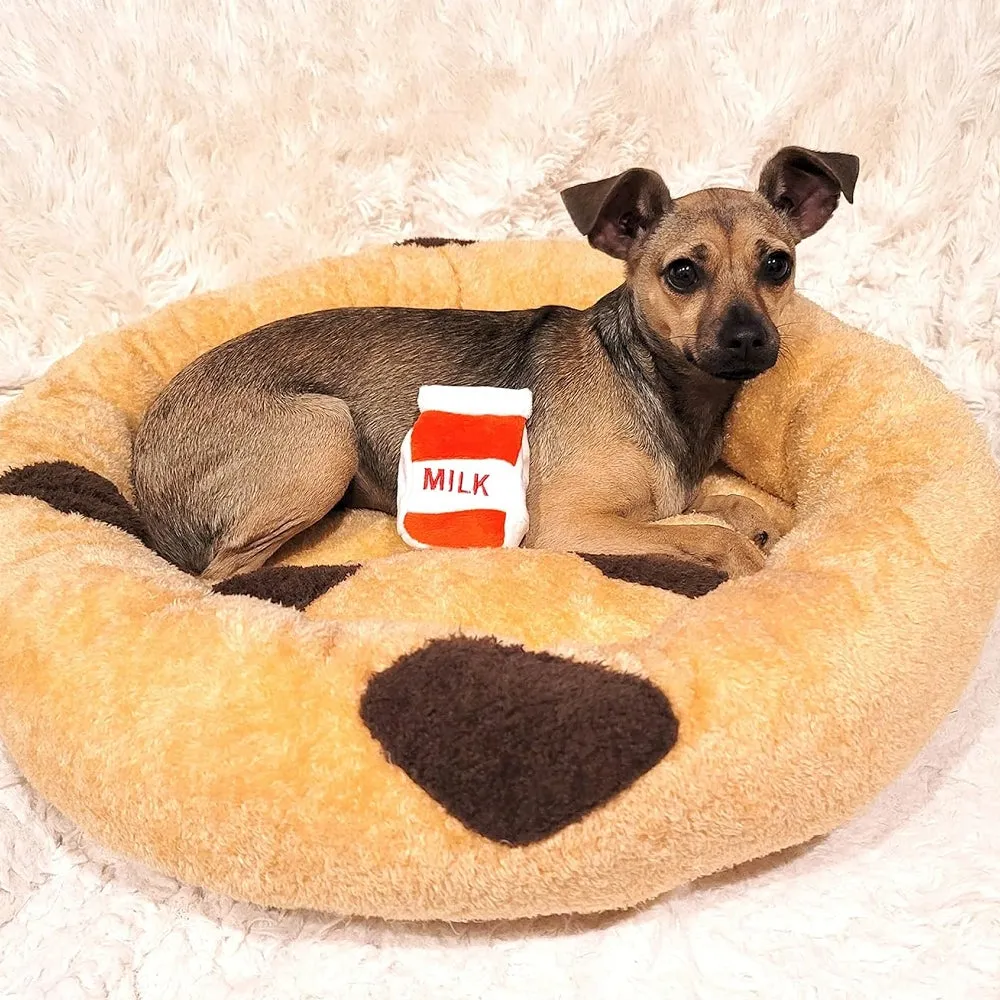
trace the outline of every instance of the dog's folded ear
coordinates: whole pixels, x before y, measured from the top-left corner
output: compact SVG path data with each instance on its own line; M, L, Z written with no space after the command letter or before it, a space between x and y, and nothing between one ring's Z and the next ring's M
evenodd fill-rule
M806 238L822 228L836 209L841 193L852 204L860 163L857 156L836 152L818 152L795 146L783 147L766 163L761 172L758 189L774 208L787 217L799 240Z
M666 185L657 172L643 168L632 168L616 176L574 186L561 192L562 199L574 224L586 236L591 245L613 257L625 259L635 242L652 228L669 208L671 199Z

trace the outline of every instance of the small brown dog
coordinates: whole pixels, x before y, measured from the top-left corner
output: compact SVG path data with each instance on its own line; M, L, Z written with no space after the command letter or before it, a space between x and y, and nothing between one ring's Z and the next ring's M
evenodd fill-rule
M341 504L395 513L397 465L403 438L415 419L418 387L423 384L486 385L533 390L527 546L596 553L662 553L704 563L735 576L761 568L762 510L743 498L712 498L700 508L724 514L737 528L651 523L688 509L701 481L720 454L724 418L741 383L771 368L779 355L779 315L792 294L795 245L828 221L842 193L851 202L860 164L855 156L786 147L767 162L756 191L705 189L674 200L658 173L637 167L612 178L572 187L561 194L572 220L594 247L625 261L626 282L584 311L555 306L512 312L383 308L335 309L284 319L237 337L200 356L171 381L141 422L134 448L133 481L138 507L154 546L175 564L212 582L260 567L281 545Z

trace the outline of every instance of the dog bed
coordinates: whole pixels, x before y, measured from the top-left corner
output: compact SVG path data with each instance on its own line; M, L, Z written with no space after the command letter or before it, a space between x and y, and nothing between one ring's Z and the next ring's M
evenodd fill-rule
M212 589L154 554L128 501L131 438L145 409L174 372L221 340L279 317L331 306L387 304L512 309L555 301L584 307L619 281L618 265L580 243L510 243L379 248L168 308L132 327L93 339L24 392L0 419L0 732L29 782L93 837L166 873L255 903L403 919L485 919L629 907L695 878L821 835L849 817L901 771L955 702L975 662L1000 592L1000 484L982 435L964 408L907 352L847 327L801 297L781 321L785 351L777 367L742 390L728 424L724 458L746 482L716 484L757 497L790 527L756 576L728 582L660 560L515 550L406 552L390 518L368 512L335 513L281 551L270 567Z

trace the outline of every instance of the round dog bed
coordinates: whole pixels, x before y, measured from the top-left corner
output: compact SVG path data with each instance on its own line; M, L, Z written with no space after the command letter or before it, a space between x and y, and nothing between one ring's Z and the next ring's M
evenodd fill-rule
M786 353L777 367L742 390L728 425L725 462L788 518L789 528L757 575L723 583L695 570L684 580L655 560L516 550L406 552L389 518L365 512L332 515L283 550L270 568L213 589L156 556L128 502L131 438L145 409L174 373L211 345L278 317L338 305L386 304L511 309L551 302L585 306L619 281L617 265L583 244L515 243L382 248L167 308L140 324L86 343L4 411L0 425L0 732L26 776L42 794L102 843L185 880L258 903L408 919L481 919L629 907L696 877L807 840L846 820L901 771L954 703L975 662L1000 592L1000 490L984 439L962 405L905 351L848 328L801 297L781 320Z

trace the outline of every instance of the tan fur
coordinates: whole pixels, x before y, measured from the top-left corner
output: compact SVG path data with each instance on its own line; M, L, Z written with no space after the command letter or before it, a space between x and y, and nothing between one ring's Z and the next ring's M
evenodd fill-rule
M792 281L778 288L759 282L757 271L762 258L769 251L781 250L794 255L795 238L787 225L757 193L725 189L706 189L677 199L663 225L657 228L646 251L629 265L647 317L658 334L682 349L688 348L698 360L714 343L714 335L729 304L739 298L754 304L776 324L793 293ZM704 266L708 279L704 285L688 295L672 294L662 281L662 270L672 260L695 257Z

